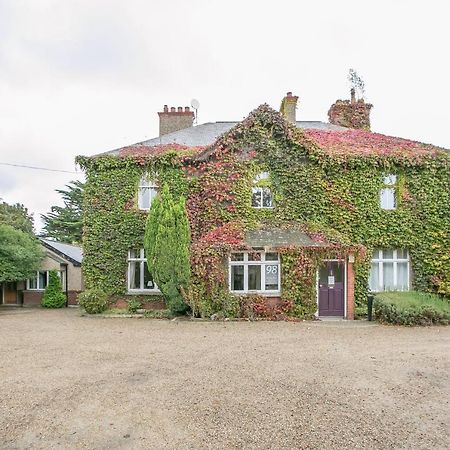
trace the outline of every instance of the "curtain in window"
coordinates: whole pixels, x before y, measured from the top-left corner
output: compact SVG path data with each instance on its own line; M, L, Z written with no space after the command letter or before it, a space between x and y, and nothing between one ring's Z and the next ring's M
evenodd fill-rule
M379 264L377 263L372 263L371 265L369 283L369 289L372 291L378 291L380 282L379 279Z
M394 264L390 262L383 262L383 278L384 290L386 291L390 291L395 290L394 275Z
M407 262L398 262L397 265L397 289L403 291L408 290L408 266Z
M380 204L381 208L386 210L395 209L396 205L395 204L395 189L393 188L384 188L380 190Z

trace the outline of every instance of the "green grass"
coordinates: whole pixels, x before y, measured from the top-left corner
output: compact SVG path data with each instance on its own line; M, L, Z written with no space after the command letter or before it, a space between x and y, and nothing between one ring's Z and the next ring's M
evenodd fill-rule
M374 307L374 318L383 323L389 323L403 325L419 325L448 324L450 321L450 302L436 295L428 293L413 291L408 292L388 292L380 293L375 296Z

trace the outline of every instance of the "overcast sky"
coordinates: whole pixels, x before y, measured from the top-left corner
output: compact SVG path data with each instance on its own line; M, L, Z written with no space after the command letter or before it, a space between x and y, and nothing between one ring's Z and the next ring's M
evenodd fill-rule
M0 162L75 171L74 159L77 154L90 155L158 136L158 112L164 104L186 107L194 97L200 101L199 122L239 120L264 101L277 109L284 94L289 90L299 96L298 120L327 120L328 107L338 98L348 98L347 69L354 68L365 80L367 100L374 104L371 117L374 131L421 141L450 148L450 58L450 0L377 0L255 1L233 0L0 0ZM73 179L82 179L82 174L48 172L0 165L0 198L10 203L21 202L34 213L37 229L41 226L38 216L62 201L54 191Z

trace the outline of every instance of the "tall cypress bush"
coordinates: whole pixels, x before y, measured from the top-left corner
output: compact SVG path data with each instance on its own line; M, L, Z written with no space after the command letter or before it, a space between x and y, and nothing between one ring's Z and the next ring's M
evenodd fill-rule
M49 281L47 286L44 292L43 297L41 303L43 307L52 308L61 308L65 305L66 301L66 296L62 289L61 283L56 270L51 270L49 273Z
M144 245L147 257L147 264L150 272L153 276L155 281L165 298L168 308L175 314L185 313L188 307L183 298L183 290L187 288L190 274L189 255L190 233L185 203L183 197L176 203L167 186L163 187L160 198L153 203L147 221Z

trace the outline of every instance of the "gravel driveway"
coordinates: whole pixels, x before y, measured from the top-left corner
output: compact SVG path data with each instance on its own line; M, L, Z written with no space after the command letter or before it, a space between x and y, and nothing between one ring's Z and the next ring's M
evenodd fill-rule
M78 310L2 309L0 313L1 344L0 373L0 448L183 449L391 449L445 449L450 445L450 327L420 328L383 327L365 322L284 323L280 322L203 322L81 317Z

